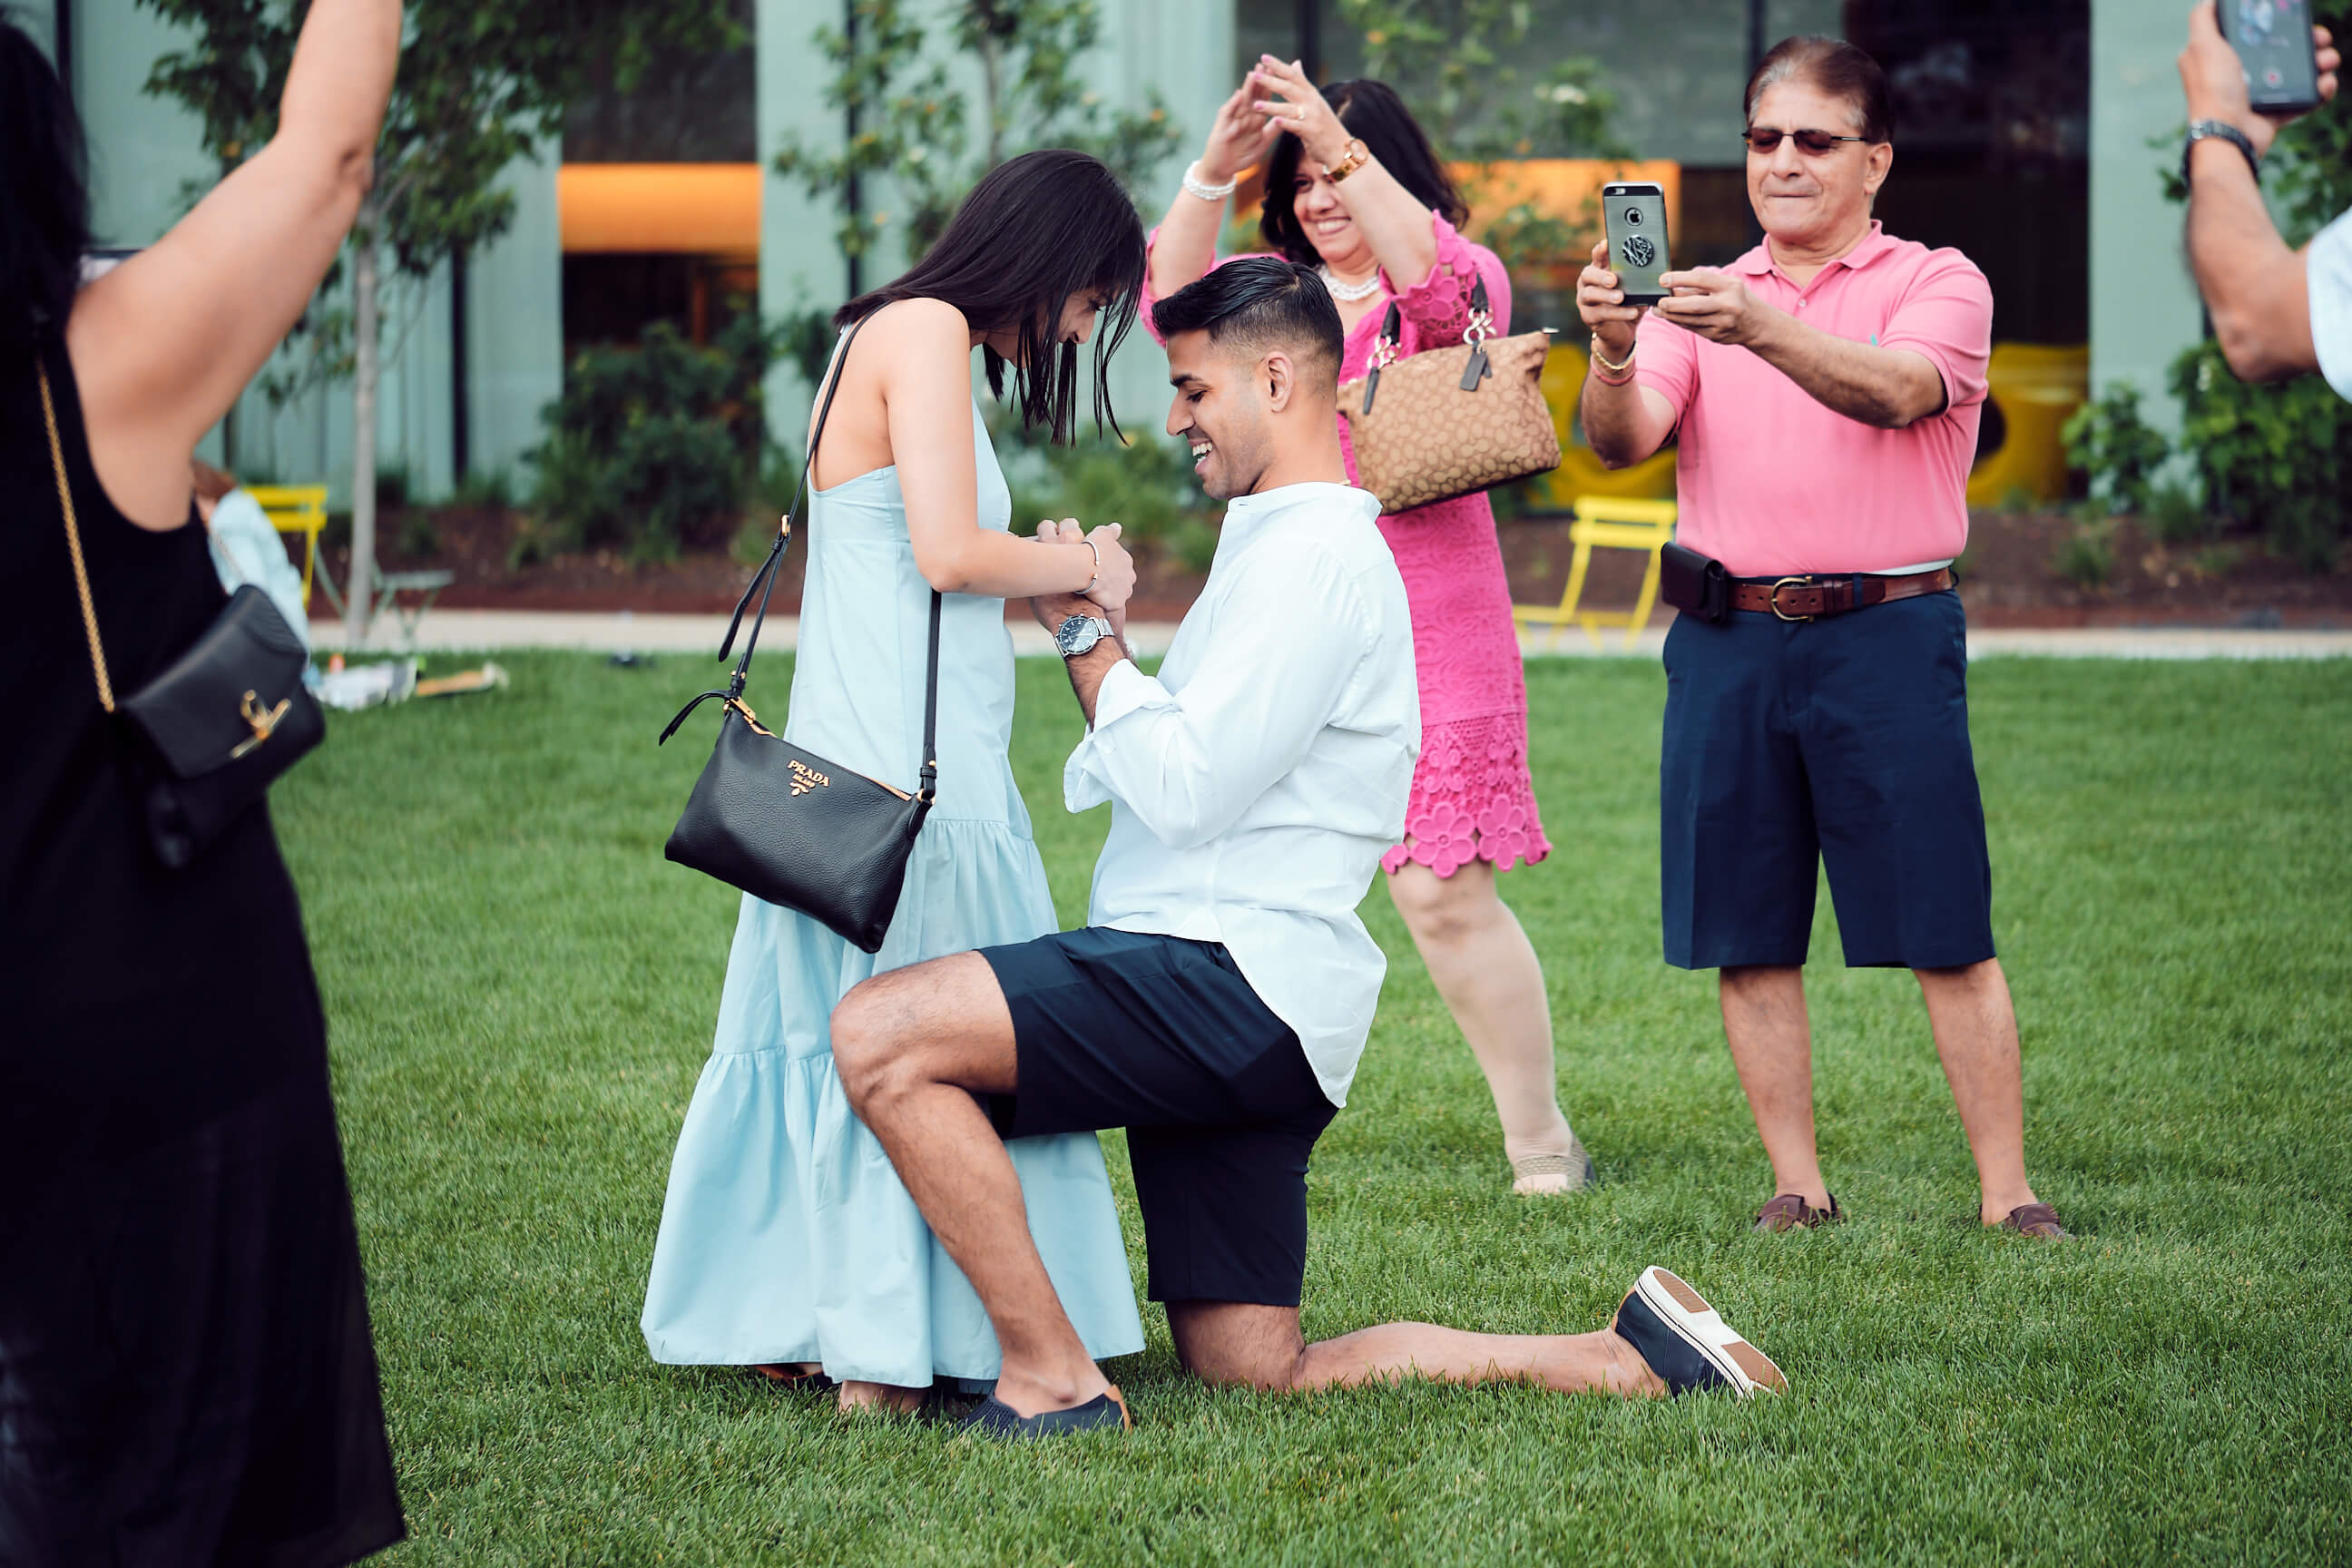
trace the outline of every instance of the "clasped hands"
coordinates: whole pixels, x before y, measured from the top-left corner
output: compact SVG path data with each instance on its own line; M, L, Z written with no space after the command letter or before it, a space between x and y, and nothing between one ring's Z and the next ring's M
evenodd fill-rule
M1753 347L1787 316L1754 296L1738 276L1715 268L1704 268L1660 274L1659 282L1670 294L1654 307L1662 316L1712 342ZM1605 241L1594 245L1591 262L1580 274L1577 300L1580 316L1613 357L1620 358L1633 346L1635 326L1646 306L1626 306L1618 276L1607 268L1608 247Z
M1109 622L1115 634L1123 637L1127 603L1134 589L1136 574L1132 558L1120 542L1121 525L1110 522L1087 531L1074 519L1040 521L1034 537L1045 542L1092 542L1101 557L1096 582L1084 592L1039 595L1028 600L1033 615L1048 632L1056 632L1070 616L1099 616Z

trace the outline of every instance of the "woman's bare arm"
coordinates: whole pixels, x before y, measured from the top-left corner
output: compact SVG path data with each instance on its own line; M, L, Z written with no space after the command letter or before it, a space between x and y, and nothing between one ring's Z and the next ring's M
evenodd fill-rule
M1437 244L1430 211L1374 158L1356 169L1334 187L1337 196L1364 237L1396 291L1407 290L1426 279L1437 262ZM1306 160L1319 167L1329 168L1343 159L1351 137L1311 79L1296 64L1285 64L1266 57L1253 73L1249 84L1262 94L1252 106L1257 112L1285 111L1297 117L1283 122L1299 137ZM1279 92L1280 101L1263 96Z
M1150 294L1161 300L1205 275L1214 264L1216 244L1227 203L1199 198L1180 187L1155 234L1150 262ZM1245 169L1263 163L1280 130L1251 107L1255 86L1247 80L1219 107L1198 166L1198 177L1209 184L1222 184L1236 178Z
M188 459L199 437L224 415L300 315L340 247L369 184L373 150L396 68L401 33L401 0L316 0L300 35L281 105L278 132L263 150L228 176L157 244L92 283L78 299L67 331L99 479L120 510L142 526L168 530L184 522L188 506Z
M1132 587L1133 570L1114 532L1090 548L1082 542L1024 538L978 527L976 452L971 399L971 331L961 313L941 300L913 300L888 306L875 317L860 339L859 353L877 367L891 461L896 463L917 568L938 591L1014 598L1088 591L1108 605L1123 605ZM1097 582L1096 552L1102 555L1101 580Z

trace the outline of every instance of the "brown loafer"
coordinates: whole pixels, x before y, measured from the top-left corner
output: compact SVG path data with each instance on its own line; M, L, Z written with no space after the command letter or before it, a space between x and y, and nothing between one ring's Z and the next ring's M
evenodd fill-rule
M1833 1194L1830 1194L1830 1205L1826 1210L1814 1207L1801 1194L1784 1194L1777 1195L1766 1205L1757 1216L1753 1228L1756 1233L1782 1234L1796 1228L1814 1228L1825 1223L1843 1221L1845 1216Z
M2053 1205L2037 1202L2015 1207L2000 1223L1999 1228L2038 1239L2053 1241L2070 1238L2070 1233L2064 1230Z

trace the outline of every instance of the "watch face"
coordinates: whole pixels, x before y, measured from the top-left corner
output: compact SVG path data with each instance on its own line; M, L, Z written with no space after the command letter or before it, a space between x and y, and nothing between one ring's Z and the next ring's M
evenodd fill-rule
M1065 658L1075 658L1088 652L1100 639L1103 634L1100 625L1092 617L1072 616L1064 621L1055 635L1056 647Z

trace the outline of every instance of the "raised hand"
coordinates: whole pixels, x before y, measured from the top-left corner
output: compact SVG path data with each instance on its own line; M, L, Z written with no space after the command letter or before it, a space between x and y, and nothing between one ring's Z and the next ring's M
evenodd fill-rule
M2266 153L2278 129L2299 116L2256 113L2251 105L2242 60L2220 31L2212 1L2207 0L2191 10L2188 42L2178 60L2190 120L2215 119L2244 132L2259 153ZM2341 57L2327 28L2315 26L2313 33L2318 69L2318 95L2323 102L2332 100L2337 91Z
M1198 167L1201 180L1212 184L1222 184L1235 178L1242 171L1262 164L1284 128L1257 110L1253 101L1257 95L1255 73L1217 109Z
M1285 63L1265 54L1244 85L1259 89L1250 107L1255 113L1269 117L1268 133L1288 132L1298 138L1308 157L1318 165L1336 164L1344 154L1350 135L1316 85L1297 63Z
M1645 307L1625 306L1617 276L1604 265L1609 248L1604 240L1593 246L1591 263L1580 274L1577 299L1579 315L1614 359L1621 359L1634 344L1635 328Z

